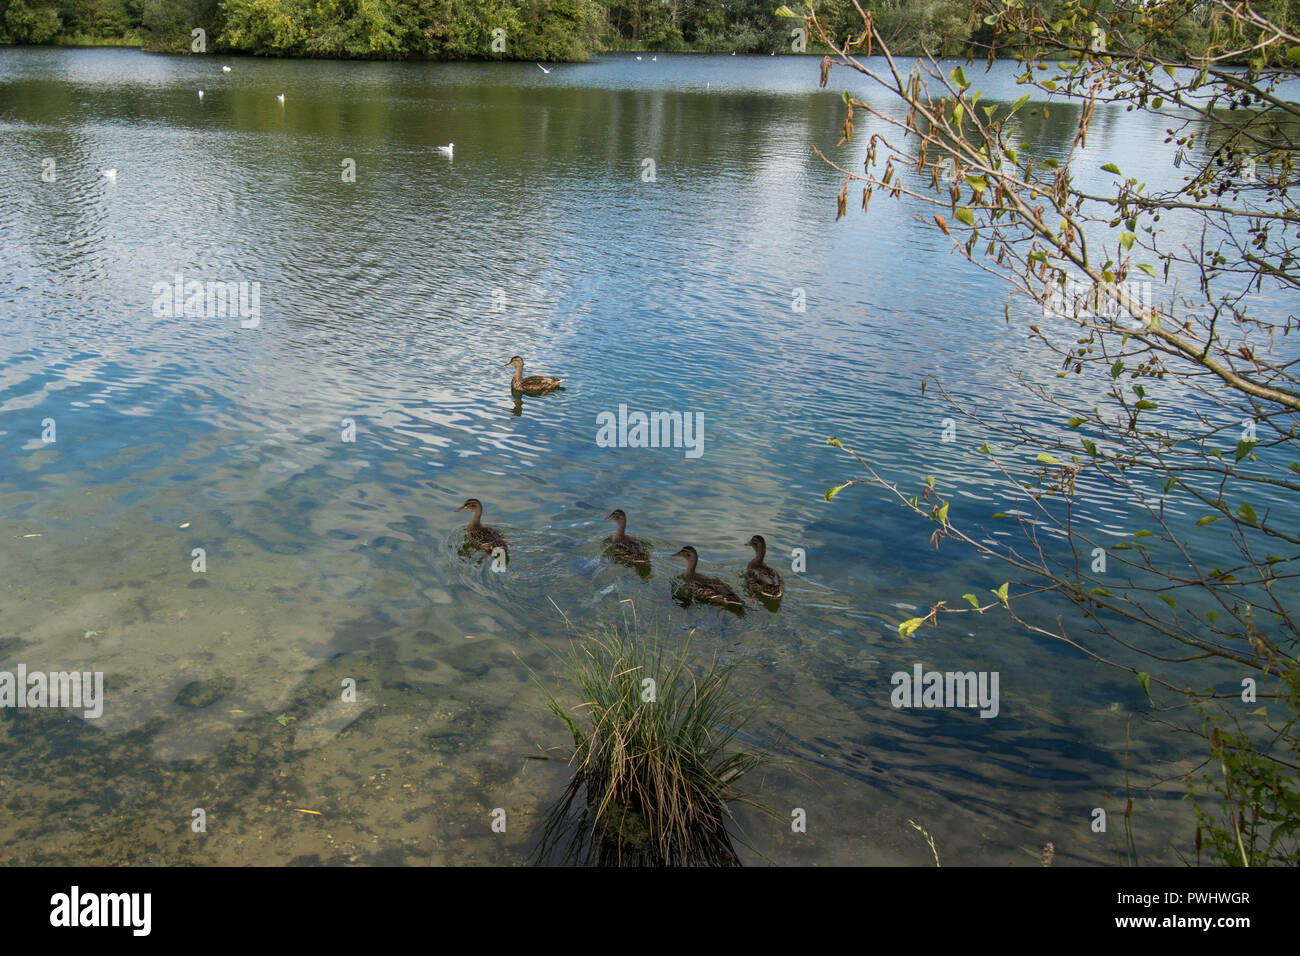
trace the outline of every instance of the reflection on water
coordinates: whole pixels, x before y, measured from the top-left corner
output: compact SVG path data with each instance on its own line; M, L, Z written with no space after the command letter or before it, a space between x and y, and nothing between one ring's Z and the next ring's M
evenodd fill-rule
M932 474L976 514L1000 508L969 436L940 442L941 404L918 393L924 373L1021 421L1040 422L1015 374L1055 384L1054 361L1003 315L1006 294L890 203L832 224L837 179L808 148L838 140L839 94L818 90L816 58L662 57L654 65L615 55L543 75L530 66L247 61L225 76L206 58L162 58L124 50L7 50L0 92L1 202L0 352L0 666L104 671L106 713L93 723L42 710L0 713L0 747L17 756L1 770L0 862L524 863L568 778L563 735L527 674L548 671L567 628L629 607L670 643L695 630L697 645L739 666L738 689L764 707L745 737L786 761L756 784L769 805L807 809L808 833L742 814L751 844L775 863L928 863L930 851L906 820L924 822L947 863L1027 863L1050 839L1062 861L1112 861L1112 844L1089 830L1092 807L1123 804L1126 729L1143 700L1138 685L989 615L900 637L896 624L930 602L997 586L996 570L965 553L927 549L928 530L863 486L827 504L822 493L851 470L824 439L835 433L905 485ZM788 585L778 612L675 604L682 545L701 549L705 571L738 587L757 532ZM1001 715L891 708L889 675L918 663L941 670L1000 671ZM252 331L230 316L155 317L153 286L175 278L260 283L261 324ZM702 416L705 452L599 445L598 418L622 406ZM1177 785L1134 794L1147 862L1167 861L1188 827ZM462 554L465 498L478 497L511 544L507 571ZM1100 106L1090 142L1144 140L1131 173L1149 175L1169 159L1138 118ZM611 560L606 513L624 507L654 558L649 575ZM501 363L514 354L566 381L562 394L514 398ZM1129 765L1165 770L1181 753L1135 720ZM1066 150L1073 132L1067 109L1024 129L1039 151ZM988 79L994 99L1018 92L1009 68ZM1095 507L1119 524L1123 513L1098 490ZM871 130L837 157L857 163ZM207 833L189 828L194 807L207 809ZM494 808L506 810L506 833L490 829ZM56 181L38 178L46 157L56 159ZM433 149L454 140L454 162Z

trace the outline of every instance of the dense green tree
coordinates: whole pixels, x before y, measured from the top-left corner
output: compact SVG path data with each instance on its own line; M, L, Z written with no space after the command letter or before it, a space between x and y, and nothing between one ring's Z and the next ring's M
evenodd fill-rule
M224 0L220 8L223 20L220 42L231 49L266 55L366 58L416 57L581 60L598 50L605 23L605 9L595 0Z
M791 51L798 22L776 16L777 0L0 0L0 41L29 43L59 42L72 37L114 38L140 35L147 50L191 51L193 29L205 29L208 51L224 49L261 55L357 58L397 58L581 60L605 47L758 53ZM969 51L1014 55L1016 40L996 32L977 10L980 0L858 0L876 30L896 55L961 55ZM1152 44L1161 55L1187 62L1212 48L1231 48L1233 25L1217 3L1152 3L1148 0L1096 0L1089 8L1106 17L1136 19L1153 13L1163 18L1160 35ZM853 0L823 0L815 5L819 24L836 45L863 35L863 22ZM1272 22L1294 24L1300 14L1300 0L1257 0L1252 6ZM1070 0L1043 0L1038 6L1048 23L1065 12ZM826 53L828 46L809 36L806 50Z
M145 49L158 50L187 51L191 50L192 30L200 28L206 31L208 50L214 49L222 24L217 0L143 0L141 12L141 28Z
M4 39L14 43L49 43L57 37L62 27L57 3L47 0L0 0L0 21L3 25Z

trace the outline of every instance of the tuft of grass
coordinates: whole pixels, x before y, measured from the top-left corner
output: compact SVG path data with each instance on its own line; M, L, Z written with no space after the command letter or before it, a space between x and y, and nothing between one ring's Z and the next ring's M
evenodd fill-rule
M550 816L539 854L558 848L572 863L609 865L739 865L728 824L734 824L730 804L745 804L767 810L738 787L744 775L769 761L766 755L737 746L737 736L751 711L730 688L734 667L714 660L697 673L688 666L689 638L679 654L671 654L662 644L638 638L635 627L607 625L573 640L568 655L559 655L580 701L571 708L543 687L549 708L573 737L572 780Z

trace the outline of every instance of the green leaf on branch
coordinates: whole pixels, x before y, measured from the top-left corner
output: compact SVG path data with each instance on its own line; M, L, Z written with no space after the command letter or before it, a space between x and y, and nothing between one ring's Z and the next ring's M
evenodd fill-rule
M901 637L908 637L921 626L927 618L917 617L902 622L898 627L898 631Z
M999 588L991 592L1005 605L1008 605L1008 592L1009 582L1004 582Z
M1257 516L1252 506L1248 503L1243 503L1236 511L1237 516L1250 525L1255 525L1259 522Z
M832 501L848 484L843 484L831 488L826 491L824 496L826 501Z
M1146 672L1139 672L1137 676L1143 688L1145 694L1150 700L1150 691L1149 687L1150 679L1150 674Z
M1123 245L1126 250L1130 250L1136 238L1135 234L1128 232L1122 232L1119 237L1119 242Z
M1100 167L1103 170L1118 175L1122 175L1120 169L1113 163L1108 163Z
M1149 275L1153 277L1157 277L1155 271L1152 266L1145 264L1138 264L1137 267Z
M1077 416L1073 416L1068 421L1068 426L1073 429L1079 427L1086 422L1086 419Z
M974 608L978 609L980 606L978 599L974 594L968 593L963 595L963 598L969 602Z
M832 436L827 439L827 444L840 449L843 450L843 446L839 438L835 436Z
M982 445L977 448L977 451L983 454L987 455L991 455L991 451L987 443L983 443Z
M1097 456L1097 446L1092 440L1085 438L1081 440L1085 449L1091 457L1096 458Z
M1222 516L1218 515L1208 515L1201 518L1196 521L1196 526L1201 527L1220 520Z
M785 18L797 18L797 16L787 5L782 5L776 9L775 14L777 16Z
M956 213L956 218L961 222L968 226L973 226L975 221L973 211L967 207L960 207Z
M1257 442L1239 441L1236 451L1236 461L1239 462L1249 455L1257 445Z
M1061 462L1049 453L1043 452L1044 453L1039 453L1036 459L1037 463L1051 465L1061 465Z

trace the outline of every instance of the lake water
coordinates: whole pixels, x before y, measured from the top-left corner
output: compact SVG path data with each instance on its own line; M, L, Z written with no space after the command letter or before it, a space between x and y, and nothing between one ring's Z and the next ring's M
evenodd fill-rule
M1054 383L1055 358L1028 340L1021 319L1038 320L987 275L950 256L947 240L882 198L834 223L839 177L810 150L813 145L859 169L870 126L837 151L842 74L819 91L817 57L604 56L584 65L339 63L152 56L125 50L6 49L0 53L0 445L0 669L104 671L105 713L91 721L60 711L0 711L0 863L520 863L536 845L540 821L567 781L563 730L547 712L528 668L554 683L568 630L631 615L663 640L739 664L737 687L762 709L746 736L785 762L748 781L758 797L781 811L807 810L807 834L742 811L756 864L933 863L915 820L934 837L944 864L1032 865L1048 840L1062 862L1115 863L1115 835L1091 832L1092 808L1124 806L1126 751L1142 862L1172 862L1194 827L1177 781L1185 743L1144 723L1138 683L988 614L898 636L897 625L934 601L995 588L1007 574L954 547L930 548L928 526L863 484L825 502L823 492L856 472L825 439L835 433L908 489L931 473L971 515L1001 510L972 429L941 442L943 404L918 389L924 373L1021 420L1059 429L1013 376ZM743 617L673 602L676 549L695 544L705 572L736 581L757 532L789 584L779 613L752 606ZM916 663L942 670L999 671L1001 713L893 709L889 676ZM621 408L703 416L702 449L602 447L596 418ZM1171 156L1155 121L1102 105L1089 152L1124 159L1125 173L1157 175ZM258 319L158 313L156 285L182 280L258 283ZM512 542L507 571L459 554L470 495ZM612 565L605 551L614 507L656 554L651 577ZM518 353L530 372L564 375L565 391L515 404L503 362ZM1029 119L1024 136L1042 154L1069 148L1074 113ZM980 80L994 100L1019 96L1009 65ZM1099 498L1098 513L1121 526L1123 510ZM346 678L358 682L357 704L338 700ZM507 811L506 833L491 831L493 808ZM806 553L806 572L789 570L794 548ZM191 830L194 809L206 811L206 834Z

